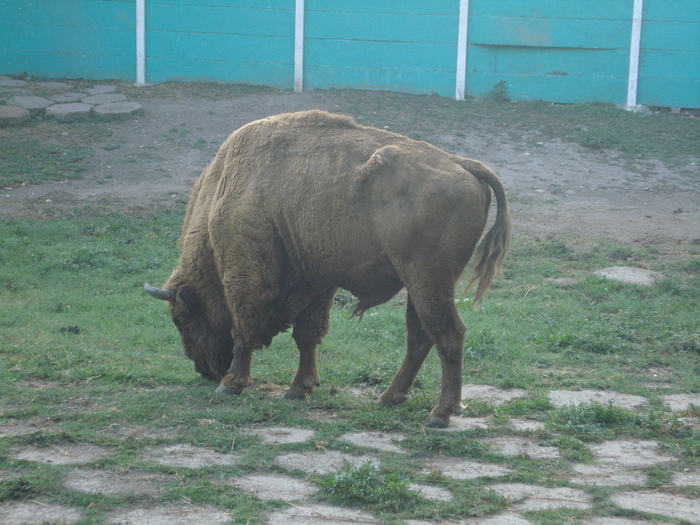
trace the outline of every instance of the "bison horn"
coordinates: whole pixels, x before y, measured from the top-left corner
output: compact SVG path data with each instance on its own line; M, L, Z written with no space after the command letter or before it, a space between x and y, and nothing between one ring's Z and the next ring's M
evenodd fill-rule
M169 301L176 301L176 292L173 290L167 290L154 287L147 283L145 283L144 288L146 292L151 296L157 299Z

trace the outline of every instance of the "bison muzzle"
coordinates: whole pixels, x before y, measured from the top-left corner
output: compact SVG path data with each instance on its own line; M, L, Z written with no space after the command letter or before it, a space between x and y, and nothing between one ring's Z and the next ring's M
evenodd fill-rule
M481 242L472 282L479 282L473 304L478 302L500 269L508 247L512 226L504 187L496 174L480 162L448 154L428 144L393 133L356 124L351 118L318 111L277 115L247 124L230 135L193 187L180 238L181 253L177 266L161 289L146 285L146 292L168 303L173 322L181 334L185 354L194 361L197 373L220 382L217 392L240 393L250 382L252 351L270 344L274 336L290 327L300 354L298 370L284 397L293 399L307 397L320 382L316 364L316 348L328 330L330 309L338 287L347 290L358 298L356 314L385 302L405 287L408 295L406 312L407 350L404 362L388 388L380 396L381 404L402 403L430 349L436 345L442 365L442 386L439 400L426 425L445 428L452 414L461 414L462 363L465 328L455 306L454 289L485 228L493 194L497 203L496 220Z

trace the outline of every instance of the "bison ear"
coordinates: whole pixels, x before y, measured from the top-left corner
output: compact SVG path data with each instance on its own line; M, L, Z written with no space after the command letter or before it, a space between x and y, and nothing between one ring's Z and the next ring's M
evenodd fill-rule
M188 315L194 313L197 309L198 301L197 296L193 288L188 286L183 286L177 291L176 302L184 314Z

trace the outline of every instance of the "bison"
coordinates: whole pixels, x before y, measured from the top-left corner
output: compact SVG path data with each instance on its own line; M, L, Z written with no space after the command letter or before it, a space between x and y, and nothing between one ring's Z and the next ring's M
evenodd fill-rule
M329 329L329 313L336 291L341 287L357 297L356 315L385 302L406 287L407 354L399 371L379 399L383 405L402 403L430 349L435 345L442 363L441 395L426 424L432 427L447 427L451 414L460 414L463 352L465 328L455 307L454 288L476 247L487 222L493 191L497 204L496 220L482 241L472 282L479 281L473 304L478 302L500 269L508 247L512 227L505 190L497 175L481 162L449 154L429 144L394 133L359 125L352 118L319 111L307 111L273 116L247 124L231 134L194 185L181 232L179 263L161 289L145 284L146 293L168 302L172 320L180 333L185 352L201 375L221 382L216 392L239 394L250 382L252 351L270 344L275 335L290 328L300 356L298 370L284 398L304 398L321 382L316 368L316 348Z

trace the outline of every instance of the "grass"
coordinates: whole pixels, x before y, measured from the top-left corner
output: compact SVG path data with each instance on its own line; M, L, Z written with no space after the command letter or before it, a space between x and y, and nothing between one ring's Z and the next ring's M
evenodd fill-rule
M378 453L382 465L348 466L336 475L312 475L307 479L322 489L317 499L370 510L391 524L403 519L460 519L498 512L508 504L488 488L494 482L519 482L568 487L569 463L592 462L591 444L612 438L655 439L679 460L646 469L649 488L665 485L675 471L700 469L700 439L678 418L663 409L661 394L700 392L700 270L697 247L689 245L683 257L666 258L653 248L632 248L604 238L577 244L558 238L542 240L516 235L502 281L498 281L475 313L459 296L456 303L468 328L465 343L465 382L526 390L526 397L500 406L475 400L466 405L465 416L490 418L490 428L442 434L421 426L437 398L441 372L435 351L429 355L408 401L400 407L378 407L375 394L388 384L404 356L404 304L399 298L350 320L354 299L341 291L332 310L331 331L318 352L322 384L307 402L287 402L269 393L289 383L296 369L297 353L289 333L254 355L253 376L258 387L233 398L213 396L214 384L200 378L184 355L164 305L145 296L142 283L162 284L173 267L184 209L129 214L86 208L49 219L2 219L0 228L0 424L32 423L37 430L27 435L0 438L0 503L38 499L75 506L86 514L80 525L104 523L111 509L143 503L139 498L92 495L66 489L61 479L76 467L24 462L13 457L14 449L30 445L44 448L79 443L109 447L115 454L92 465L107 471L161 474L162 502L189 502L234 510L237 523L257 522L265 512L281 508L280 501L257 501L240 489L215 484L210 480L270 470L301 478L300 472L275 466L274 455L281 451L313 452L321 449L360 453L337 438L347 431L404 431L407 454ZM435 136L460 120L481 131L531 129L535 137L560 137L592 148L614 147L630 158L653 156L677 163L696 155L698 121L664 113L640 117L605 105L514 104L506 101L457 101L392 93L342 92L340 110L366 116L361 122L410 133L420 128ZM118 149L110 140L110 127L90 121L62 124L46 121L0 131L0 184L5 186L83 176L92 145ZM148 445L183 443L241 456L237 465L191 470L147 464L141 456ZM514 435L507 422L514 417L545 422L545 429L531 432L536 442L556 447L563 459L552 461L502 455L492 451L481 439ZM494 479L459 482L419 469L420 460L433 455L503 464L513 473ZM616 390L648 398L649 408L635 411L594 403L556 409L546 396L550 389ZM592 275L592 271L632 259L635 264L663 272L666 278L650 288L611 282ZM620 512L609 502L607 488L588 488L596 503L591 511L556 510L527 513L533 524L560 523ZM283 425L315 429L317 437L303 444L268 446L241 431L252 426ZM433 484L455 494L452 502L418 501L409 483ZM163 85L142 96L174 96L192 86ZM193 141L175 127L166 135L174 140ZM697 488L673 488L678 493L697 497ZM402 111L408 101L415 105L415 112ZM222 94L209 85L213 99ZM330 420L319 419L318 414L333 414Z
M42 465L29 471L9 453L16 446L85 443L113 447L118 455L97 463L106 469L154 471L139 458L146 445L182 442L243 455L241 463L231 469L209 468L212 475L233 475L270 468L274 452L239 431L252 425L284 424L316 429L325 448L338 449L337 436L352 430L404 431L408 458L389 457L381 469L348 467L335 477L312 477L330 500L375 511L386 517L459 517L494 512L505 505L481 483L460 484L426 477L414 468L415 459L434 454L505 463L516 469L511 480L542 481L561 477L558 464L506 457L491 452L477 438L507 434L506 426L449 435L421 430L427 410L434 404L439 383L439 363L432 352L407 403L398 408L379 407L372 396L356 398L345 392L350 386L373 392L387 385L403 357L403 305L396 299L367 313L362 322L350 318L351 298L342 293L332 311L332 330L320 350L319 363L323 384L307 403L290 403L253 388L236 399L213 397L213 384L200 378L181 354L179 341L162 304L143 295L142 282L162 283L174 263L182 209L150 215L123 215L89 211L53 220L4 220L0 240L0 380L4 386L0 422L27 421L53 424L48 430L0 440L0 471L10 475L0 485L0 500L23 500L42 495L89 510L90 519L99 524L106 511L129 501L79 494L62 487L59 480L71 467ZM458 303L467 326L465 381L526 390L529 396L498 407L485 403L469 403L466 415L492 418L495 422L521 417L548 422L539 439L556 446L567 461L590 462L589 442L621 437L655 439L680 452L680 466L698 468L698 438L658 404L658 390L650 369L665 369L664 393L699 391L700 361L697 336L700 326L696 309L700 293L694 264L663 261L649 252L645 261L673 275L673 284L644 288L589 277L590 270L613 263L624 249L608 240L589 250L580 250L557 240L545 242L517 237L504 274L478 312L472 312L467 301ZM254 518L275 505L248 499L241 491L223 490L188 471L162 467L155 471L176 476L165 483L166 501L186 499L203 504L243 510L243 515ZM646 396L653 403L648 411L636 412L594 403L555 410L545 397L548 389L575 387L609 389ZM255 356L253 373L258 383L287 384L293 375L297 357L290 335L284 334ZM407 482L441 483L457 495L451 503L423 502L416 506ZM659 485L673 471L664 464L649 472L650 486ZM309 416L313 410L334 411L336 423L320 423ZM573 274L579 278L564 285L547 282L542 277ZM139 428L137 436L122 437L114 430ZM316 444L294 445L298 451L312 450Z

